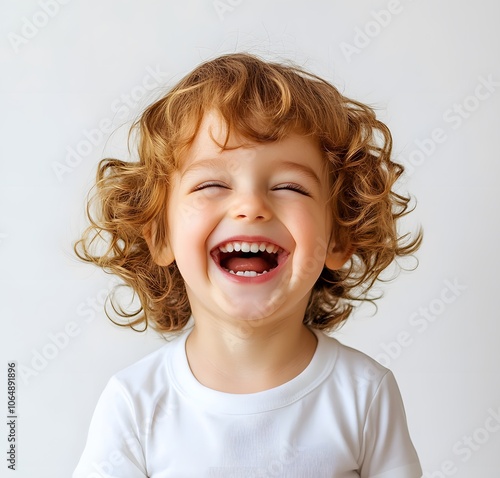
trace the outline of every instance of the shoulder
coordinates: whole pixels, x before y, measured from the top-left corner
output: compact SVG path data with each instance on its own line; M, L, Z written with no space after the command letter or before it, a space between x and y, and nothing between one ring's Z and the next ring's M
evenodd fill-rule
M342 343L337 339L322 332L315 332L318 337L320 346L326 350L331 354L335 354L335 372L338 374L346 374L362 378L371 381L380 381L390 370L385 367L368 355L361 351L346 345Z
M165 385L169 383L169 365L176 350L181 347L184 339L184 333L169 338L160 348L118 372L111 377L110 382L114 386L122 389L122 391L132 396L143 395L154 395L156 391L164 390Z
M328 388L333 388L339 396L344 398L349 402L367 406L381 390L388 387L393 389L395 380L391 371L363 352L343 344L335 338L320 332L315 331L318 338L318 346L321 350L321 355L331 357L332 366L325 384Z

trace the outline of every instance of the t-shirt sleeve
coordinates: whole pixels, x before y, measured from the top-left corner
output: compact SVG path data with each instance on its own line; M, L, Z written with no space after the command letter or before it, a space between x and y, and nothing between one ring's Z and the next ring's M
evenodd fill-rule
M85 448L76 469L73 474L73 478L95 478L105 476L109 478L121 477L134 478L147 478L146 468L143 450L140 441L140 434L132 401L119 381L113 377L108 383L100 397L92 418Z
M362 461L360 472L361 478L421 478L422 470L414 447L411 441L407 425L406 415L398 386L392 372L388 371L382 379L368 411L363 432Z

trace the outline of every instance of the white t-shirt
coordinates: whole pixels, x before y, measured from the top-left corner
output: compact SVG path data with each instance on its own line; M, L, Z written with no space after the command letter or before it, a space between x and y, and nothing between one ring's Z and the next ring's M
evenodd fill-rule
M92 420L86 447L72 478L174 478L252 478L275 477L300 478L420 478L422 473L418 458L409 436L402 400L392 373L364 354L341 344L337 340L317 331L318 345L312 360L303 372L289 382L269 390L248 394L229 394L209 389L198 382L190 370L185 351L187 331L148 356L112 377L101 395Z

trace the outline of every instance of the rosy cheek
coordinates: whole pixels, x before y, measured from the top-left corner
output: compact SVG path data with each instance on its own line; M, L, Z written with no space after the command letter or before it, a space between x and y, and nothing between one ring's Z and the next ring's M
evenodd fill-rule
M189 281L190 275L196 272L200 272L200 263L199 258L196 257L196 254L186 254L182 257L181 266L181 272L185 279Z
M326 234L327 226L324 215L321 211L316 212L312 212L308 209L303 209L305 210L298 211L294 218L292 218L292 223L304 225L296 231L297 236L302 238L302 240L315 246L320 242L324 241L324 238Z

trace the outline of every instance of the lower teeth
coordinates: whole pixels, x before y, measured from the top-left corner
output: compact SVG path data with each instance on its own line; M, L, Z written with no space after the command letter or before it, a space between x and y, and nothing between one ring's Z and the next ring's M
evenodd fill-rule
M249 277L254 277L262 275L267 273L269 271L264 271L261 273L259 273L255 271L239 271L235 272L231 270L225 270L234 275Z

